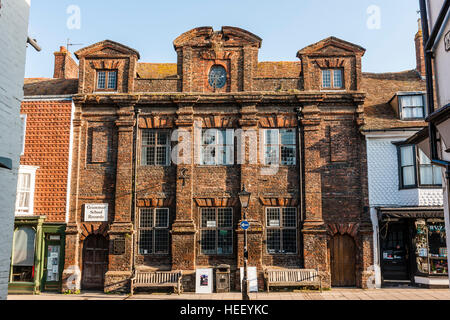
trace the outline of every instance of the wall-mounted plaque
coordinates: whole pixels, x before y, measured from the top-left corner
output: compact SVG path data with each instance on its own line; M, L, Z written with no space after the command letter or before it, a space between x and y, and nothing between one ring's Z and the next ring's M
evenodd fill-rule
M104 222L108 221L108 204L85 204L84 221L87 222Z
M125 239L123 238L117 238L119 239L114 239L113 244L113 254L116 255L123 255L125 252Z

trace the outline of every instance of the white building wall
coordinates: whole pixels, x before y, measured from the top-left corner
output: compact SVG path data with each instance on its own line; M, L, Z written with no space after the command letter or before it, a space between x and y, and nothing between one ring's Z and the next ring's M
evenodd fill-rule
M13 163L13 170L9 170L0 168L0 283L0 300L6 299L9 274L14 218L14 209L17 181L17 173L21 150L22 132L20 116L20 106L23 95L23 88L25 67L26 45L30 4L30 0L2 0L2 6L0 10L0 125L0 156L12 159Z
M379 257L378 219L376 207L395 207L432 206L434 207L443 205L443 193L442 189L413 189L399 190L399 175L397 147L392 143L403 141L414 134L415 130L406 132L395 132L366 135L368 172L368 183L370 211L374 234L374 258L375 282L377 287L381 287L381 271Z
M434 57L434 74L436 89L436 94L437 100L435 104L435 110L439 109L450 103L450 51L446 51L445 46L445 36L450 37L450 11L447 15L440 33L436 40L437 43L433 49ZM444 179L443 181L444 189L444 211L447 239L447 247L450 248L450 222L449 201L450 193L448 180ZM430 33L433 28L444 3L444 0L428 0L427 2L429 23L430 27ZM450 155L446 152L442 152L439 158L450 162ZM443 174L445 178L445 169L443 169ZM442 149L446 151L446 146Z

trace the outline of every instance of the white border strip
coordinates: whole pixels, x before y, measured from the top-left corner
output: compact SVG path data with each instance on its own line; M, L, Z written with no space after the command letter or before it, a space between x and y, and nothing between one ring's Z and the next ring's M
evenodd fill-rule
M75 109L75 105L73 101L72 102L71 114L70 125L70 130L69 147L68 168L67 184L66 205L66 218L65 220L67 224L69 221L70 203L71 183L72 165L73 151L72 153L73 143L73 124Z
M39 95L37 96L24 96L23 101L57 101L68 100L72 100L73 96L74 95L49 95L47 96L43 95Z

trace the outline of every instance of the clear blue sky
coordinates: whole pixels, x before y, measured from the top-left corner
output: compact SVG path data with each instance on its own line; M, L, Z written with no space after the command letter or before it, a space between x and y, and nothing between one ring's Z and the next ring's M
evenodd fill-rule
M414 69L416 65L415 60L414 37L417 30L419 0L230 0L226 1L184 0L33 0L30 15L29 35L37 40L44 50L37 52L29 46L27 53L26 77L53 77L53 53L70 38L72 43L81 43L86 46L105 39L109 39L122 43L139 51L141 55L141 62L177 62L172 43L175 38L184 32L198 26L211 26L218 31L223 25L240 27L254 33L264 40L259 55L259 61L295 61L297 50L329 36L335 36L362 46L367 49L363 62L363 72L391 72ZM79 29L71 29L67 27L67 20L73 16L66 11L71 4L79 6L81 24ZM369 28L367 22L376 23L374 12L367 14L368 8L374 5L380 9L380 28ZM78 46L70 48L72 52L82 48Z

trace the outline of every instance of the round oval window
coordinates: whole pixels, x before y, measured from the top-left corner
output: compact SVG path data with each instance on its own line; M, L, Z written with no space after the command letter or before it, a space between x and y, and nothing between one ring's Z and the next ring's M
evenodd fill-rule
M209 85L214 88L222 88L226 85L227 77L227 73L224 67L220 65L215 65L211 67L209 75Z

